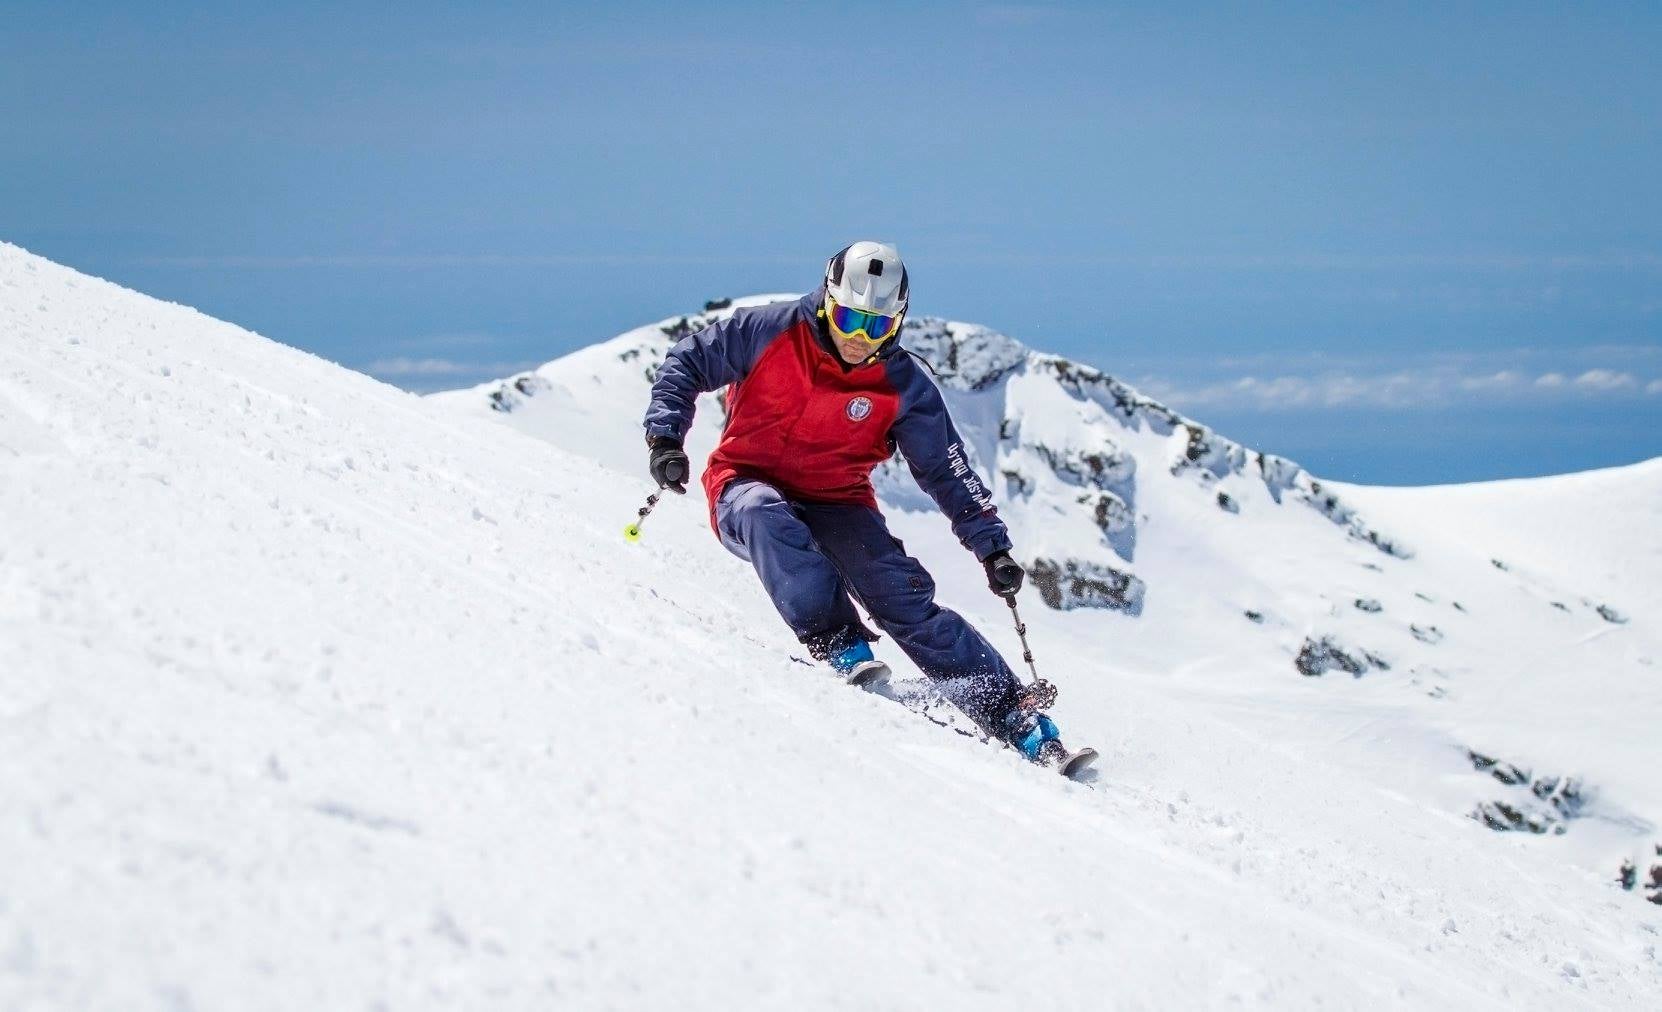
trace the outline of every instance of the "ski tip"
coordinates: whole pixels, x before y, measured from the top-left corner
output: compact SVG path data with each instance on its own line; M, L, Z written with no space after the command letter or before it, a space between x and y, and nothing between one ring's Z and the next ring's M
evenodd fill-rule
M624 536L627 541L632 543L639 542L641 535L640 527L636 524L629 524L624 530Z
M848 684L871 691L878 691L887 686L892 673L890 668L884 663L879 661L864 662L847 677Z
M1097 750L1087 747L1070 754L1059 770L1061 775L1070 779L1079 779L1093 773L1093 764L1098 757Z

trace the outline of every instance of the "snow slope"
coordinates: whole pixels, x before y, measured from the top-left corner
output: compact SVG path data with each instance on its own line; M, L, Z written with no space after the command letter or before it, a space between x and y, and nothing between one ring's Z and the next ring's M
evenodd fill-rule
M1058 717L1104 746L1110 775L1093 789L1066 783L790 660L791 643L739 563L721 552L690 502L655 513L641 546L618 536L646 489L640 479L178 307L162 304L0 244L0 1008L917 1007L1007 1008L1042 991L1050 1007L1276 1004L1656 1007L1658 910L1551 852L1558 839L1489 833L1439 802L1355 779L1353 767L1424 743L1392 741L1389 715L1404 704L1374 683L1295 678L1266 694L1254 669L1227 691L1199 673L1157 669L1130 616L1039 611L1031 620L1043 664L1071 671ZM958 601L988 622L996 601Z
M1633 465L1543 478L1424 488L1342 487L1345 495L1369 510L1390 511L1454 545L1490 551L1504 563L1570 584L1579 584L1584 592L1621 602L1635 615L1655 616L1662 610L1662 457Z

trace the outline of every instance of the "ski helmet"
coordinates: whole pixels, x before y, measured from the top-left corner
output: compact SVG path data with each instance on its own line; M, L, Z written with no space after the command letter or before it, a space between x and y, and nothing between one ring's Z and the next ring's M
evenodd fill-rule
M866 313L894 317L904 315L909 297L909 284L906 269L894 244L871 241L859 241L835 254L827 263L825 281L827 295L839 305Z

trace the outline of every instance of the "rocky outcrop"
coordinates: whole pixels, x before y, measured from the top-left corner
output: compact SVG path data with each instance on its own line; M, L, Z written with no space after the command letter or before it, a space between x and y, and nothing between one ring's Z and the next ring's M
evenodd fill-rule
M1027 362L1028 352L1024 346L1010 338L984 327L950 322L933 316L906 320L902 337L905 346L927 360L941 385L950 389L976 391L988 388Z
M1347 531L1355 539L1369 543L1386 554L1400 558L1411 558L1414 554L1404 543L1369 526L1358 513L1336 494L1306 473L1300 471L1300 480L1295 481L1298 498Z
M1112 492L1100 491L1079 496L1076 501L1090 509L1096 526L1106 535L1110 537L1130 529L1134 522L1134 518L1130 509L1122 499Z
M1596 606L1595 610L1599 616L1608 622L1615 624L1625 624L1628 620L1626 615L1608 604L1601 603Z
M1146 588L1142 580L1133 575L1108 566L1070 559L1060 560L1041 558L1032 561L1028 568L1029 578L1038 590L1044 603L1053 609L1066 610L1083 607L1115 609L1132 614L1140 613Z
M488 397L491 409L498 412L509 413L517 409L529 399L542 392L551 389L551 383L534 373L523 373L500 382L488 392Z
M1214 479L1219 479L1245 471L1248 452L1241 445L1218 436L1206 427L1192 422L1183 422L1188 436L1183 456L1172 466L1172 473L1177 474L1187 470L1201 470Z
M1630 857L1624 859L1618 872L1617 881L1623 890L1631 892L1636 891L1652 904L1662 905L1662 844L1655 844L1654 849L1653 863L1649 863L1648 872L1641 883L1640 864Z
M1471 818L1496 831L1512 831L1559 835L1566 832L1568 823L1581 816L1587 797L1583 784L1575 777L1547 775L1535 776L1529 769L1468 749L1468 758L1474 769L1513 789L1500 799L1479 802L1470 814Z
M1444 634L1437 626L1431 625L1422 626L1418 624L1410 624L1410 633L1418 641L1431 645L1435 645L1443 640Z
M1317 677L1335 669L1359 678L1370 669L1389 670L1390 664L1374 653L1345 643L1334 635L1324 635L1317 637L1306 637L1294 662L1297 670L1306 677Z
M1033 353L1030 357L1029 367L1034 373L1052 376L1061 388L1076 399L1093 401L1121 419L1130 428L1146 427L1161 435L1168 435L1186 422L1182 416L1097 369L1056 356Z
M1021 448L1032 452L1045 462L1052 472L1069 484L1106 490L1125 485L1133 480L1136 470L1136 459L1110 442L1098 448L1085 450L1069 447L1057 449L1041 444L1021 444Z

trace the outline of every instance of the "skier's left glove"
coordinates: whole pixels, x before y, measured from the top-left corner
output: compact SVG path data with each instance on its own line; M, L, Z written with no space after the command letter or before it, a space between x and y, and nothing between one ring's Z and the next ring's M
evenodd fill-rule
M1021 588L1025 574L1024 570L1011 556L1010 551L1002 550L986 558L982 563L987 573L989 588L997 595L1008 598L1013 598Z

